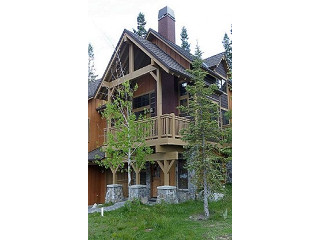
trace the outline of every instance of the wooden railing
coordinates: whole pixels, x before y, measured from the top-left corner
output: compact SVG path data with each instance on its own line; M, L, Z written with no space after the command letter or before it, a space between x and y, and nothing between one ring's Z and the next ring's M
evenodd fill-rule
M151 121L150 127L147 131L149 132L146 135L146 140L151 140L168 138L175 139L181 139L182 137L180 133L180 130L186 127L187 127L189 121L188 119L183 117L175 116L176 115L172 113L170 114L162 114L164 115L149 118L148 120ZM112 127L110 127L109 132L109 134L113 134L114 135L116 130ZM107 140L107 136L108 132L107 129L104 129L105 142Z

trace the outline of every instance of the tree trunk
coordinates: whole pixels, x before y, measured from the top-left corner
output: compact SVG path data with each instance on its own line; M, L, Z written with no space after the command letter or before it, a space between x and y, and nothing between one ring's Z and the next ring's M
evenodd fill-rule
M205 153L205 148L204 150L205 144L205 138L203 133L202 135L202 160L205 166L204 168L203 175L204 193L204 209L205 217L208 218L209 218L210 212L209 214L208 201L208 195L207 178L206 164Z
M131 152L129 148L128 159L128 187L131 186L131 167L130 169L131 163Z
M206 170L205 168L203 174L204 190L204 209L205 217L208 218L209 218L210 212L209 214L208 201L208 194L207 179L207 175Z

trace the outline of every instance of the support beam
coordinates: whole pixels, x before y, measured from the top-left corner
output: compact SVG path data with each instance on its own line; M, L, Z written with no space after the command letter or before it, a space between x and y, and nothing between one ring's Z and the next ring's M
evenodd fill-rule
M158 153L152 154L147 156L147 159L153 161L160 161L165 160L178 159L178 152L169 152L165 153Z
M134 72L134 50L132 42L130 45L129 43L129 73L130 73Z
M116 184L117 178L117 174L116 174L118 167L116 168L110 167L111 170L113 175L113 184Z
M161 73L159 69L157 69L157 80L158 78L157 85L157 115L160 116L162 115L162 86Z
M137 167L134 163L131 163L131 165L135 172L136 176L136 185L139 185L140 183L140 173L141 169Z
M171 168L173 165L176 159L172 159L174 160L163 160L163 164L160 160L156 162L158 163L158 164L162 170L164 174L164 185L170 186L169 185L170 173L169 173Z
M147 66L132 72L126 75L111 82L103 82L102 85L109 88L115 87L123 83L127 80L129 80L129 81L144 75L157 69L157 68L151 65L147 65ZM129 63L130 65L130 61L129 59Z

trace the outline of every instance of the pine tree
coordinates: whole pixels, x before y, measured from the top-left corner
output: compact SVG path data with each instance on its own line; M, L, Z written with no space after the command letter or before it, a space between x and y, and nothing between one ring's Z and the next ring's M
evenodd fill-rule
M93 47L90 42L88 45L88 81L95 81L95 80L98 75L95 74L94 57L94 52Z
M224 164L226 160L225 157L221 151L222 149L223 131L218 123L220 109L218 104L212 101L208 96L212 96L217 87L214 83L208 87L204 80L206 73L201 67L203 62L201 58L202 54L197 44L194 62L192 64L192 70L188 70L193 76L186 88L189 95L189 104L186 106L180 106L179 109L187 115L191 120L187 128L183 129L181 132L184 141L188 144L185 146L184 157L187 161L187 166L190 171L194 171L195 175L194 179L198 189L203 189L204 203L204 209L205 217L208 218L210 214L209 212L208 203L209 193L218 192L223 192L225 177L225 171Z
M181 47L185 50L189 52L190 52L190 44L188 42L189 36L188 38L187 29L184 27L186 26L183 26L181 31L181 35L180 33L182 44L181 42Z
M134 33L144 38L146 37L147 32L145 28L146 23L144 14L141 12L140 12L137 18L137 30L133 29Z
M232 41L227 34L226 32L225 34L222 43L224 47L225 51L226 58L228 65L230 69L230 72L228 73L230 81L232 77ZM232 36L232 24L231 27L230 33Z

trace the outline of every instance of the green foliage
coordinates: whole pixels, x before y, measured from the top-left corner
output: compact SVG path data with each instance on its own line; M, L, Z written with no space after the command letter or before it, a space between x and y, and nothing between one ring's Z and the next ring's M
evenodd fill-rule
M225 49L226 58L230 71L228 72L228 76L231 81L232 77L232 41L227 34L226 32L225 34L222 43ZM231 27L230 33L232 36L232 24Z
M197 44L195 54L196 58L192 64L192 70L188 70L193 76L186 89L190 97L188 106L180 106L179 109L192 119L187 127L181 131L183 138L187 143L185 147L184 156L187 160L187 165L188 169L194 171L195 175L194 180L197 185L198 189L204 189L205 203L207 200L208 192L209 188L213 192L223 192L224 188L224 184L223 183L226 177L225 164L227 160L222 151L224 142L224 131L219 125L218 119L220 110L218 104L212 101L209 97L213 95L217 87L215 84L207 85L204 80L206 73L201 67L203 62L201 58L202 54ZM205 205L205 213L207 214Z
M112 101L106 104L106 108L102 114L103 118L113 122L113 132L108 132L106 145L102 149L105 153L105 159L96 162L101 166L108 168L122 168L125 162L127 162L129 166L128 171L128 177L130 174L130 164L133 163L140 169L144 168L146 160L146 156L152 153L152 149L146 145L145 137L150 128L150 122L145 115L140 115L138 122L135 114L132 110L132 100L134 92L137 90L138 86L136 84L133 88L127 80L114 91L114 95Z
M231 236L232 232L232 190L230 185L226 186L226 194L223 200L209 203L209 209L213 212L213 208L216 214L212 217L205 221L194 220L189 217L194 216L199 216L203 210L201 201L190 201L178 204L158 204L151 206L140 204L131 203L129 208L122 207L114 211L105 212L103 218L99 213L93 213L88 215L88 239L95 239L156 239L223 239L227 240L232 238L223 238L223 236ZM224 220L224 214L227 208L227 215Z
M94 60L94 52L93 47L90 42L88 45L88 81L95 81L95 80L97 76L95 73Z
M133 29L134 33L144 38L146 37L147 32L145 28L146 23L144 14L141 11L138 15L137 20L137 30Z
M180 33L182 44L181 42L181 47L185 50L189 52L190 52L190 44L188 42L189 36L188 38L187 29L184 27L186 26L183 26L181 31L181 35Z

